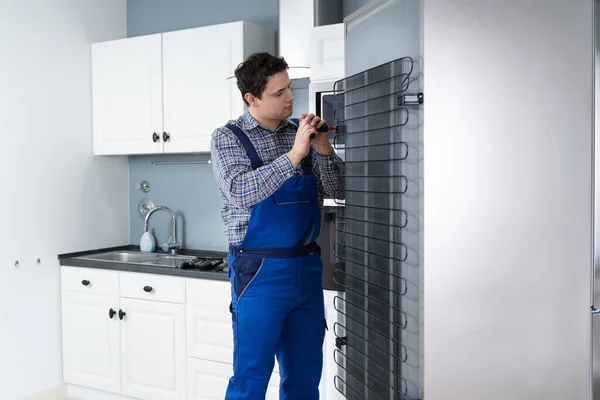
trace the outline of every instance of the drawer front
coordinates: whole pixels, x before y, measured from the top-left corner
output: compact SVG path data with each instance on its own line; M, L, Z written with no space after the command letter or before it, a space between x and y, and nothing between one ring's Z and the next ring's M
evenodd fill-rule
M61 286L62 290L93 294L113 295L118 297L119 293L119 272L107 270L99 269L76 267L71 267L63 266L61 269Z
M231 284L227 281L222 281L203 279L186 278L186 303L207 306L212 306L218 309L224 307L228 310L231 299Z
M121 297L168 302L181 304L185 304L185 278L180 277L140 273L128 272L121 272L120 277L121 293Z

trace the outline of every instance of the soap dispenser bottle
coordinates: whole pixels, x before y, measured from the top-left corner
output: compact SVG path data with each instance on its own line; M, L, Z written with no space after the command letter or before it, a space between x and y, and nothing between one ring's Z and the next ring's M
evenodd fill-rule
M148 231L146 231L142 236L140 242L140 250L143 252L154 252L155 250L155 241L153 235Z

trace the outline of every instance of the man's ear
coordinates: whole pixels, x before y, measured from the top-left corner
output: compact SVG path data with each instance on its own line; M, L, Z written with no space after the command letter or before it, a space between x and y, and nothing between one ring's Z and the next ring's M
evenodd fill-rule
M258 106L258 98L256 97L250 93L246 93L244 96L245 100L248 102L249 106Z

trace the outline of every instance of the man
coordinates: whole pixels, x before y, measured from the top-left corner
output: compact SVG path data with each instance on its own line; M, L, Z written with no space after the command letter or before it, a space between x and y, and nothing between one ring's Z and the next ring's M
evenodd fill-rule
M280 367L280 399L310 400L319 398L318 388L322 370L322 347L326 327L322 285L322 266L319 249L315 242L320 230L322 200L324 196L342 198L342 161L333 151L327 133L317 132L327 122L312 114L303 114L299 121L286 120L292 115L294 98L290 89L291 82L287 72L288 65L283 59L266 53L252 55L235 70L237 84L247 108L243 115L214 131L211 143L213 168L222 200L222 214L230 246L228 258L232 301L230 306L234 340L233 375L229 382L225 399L264 399L276 356Z

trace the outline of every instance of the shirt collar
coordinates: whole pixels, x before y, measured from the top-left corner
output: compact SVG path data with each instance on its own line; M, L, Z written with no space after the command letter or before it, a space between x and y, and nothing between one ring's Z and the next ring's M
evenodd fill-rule
M249 131L258 127L263 128L259 124L249 112L248 108L245 108L244 114L241 116L242 127L244 130ZM276 130L275 132L279 131L282 127L289 126L296 127L293 123L287 119L282 121L282 122Z
M252 116L249 112L248 108L245 108L245 110L241 120L243 126L242 127L246 130L250 130L255 128L259 126L258 122Z

